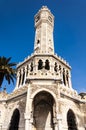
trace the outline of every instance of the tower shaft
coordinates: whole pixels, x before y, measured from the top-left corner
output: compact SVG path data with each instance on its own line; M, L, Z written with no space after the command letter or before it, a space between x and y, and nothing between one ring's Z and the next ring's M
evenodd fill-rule
M49 9L45 6L44 5L35 16L35 30L36 28L35 35L35 41L34 48L34 52L39 53L45 53L43 54L47 53L54 54L54 49L53 34L54 21L54 17L51 13Z

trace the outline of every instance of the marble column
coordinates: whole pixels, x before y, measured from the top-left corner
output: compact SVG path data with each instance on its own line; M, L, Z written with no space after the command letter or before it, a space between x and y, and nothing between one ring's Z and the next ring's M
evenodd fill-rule
M54 128L56 130L58 130L58 123L56 118L53 118Z
M69 79L68 77L69 81L69 87L72 88L71 76L70 72L69 74Z
M15 89L17 89L19 84L19 77L20 75L18 70L17 74L17 78L16 87Z
M58 128L57 130L62 130L62 119L60 114L58 115L57 116Z
M26 104L25 117L25 130L32 130L32 122L33 124L32 120L33 121L32 109L31 105L32 107L32 99L30 98L31 92L31 86L30 82L29 82L27 94Z

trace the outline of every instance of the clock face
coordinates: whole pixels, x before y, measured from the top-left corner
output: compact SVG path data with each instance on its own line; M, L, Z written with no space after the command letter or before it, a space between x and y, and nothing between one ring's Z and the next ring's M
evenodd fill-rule
M38 22L40 18L40 16L38 15L35 20L35 22Z
M48 16L49 21L52 22L52 17L50 16Z

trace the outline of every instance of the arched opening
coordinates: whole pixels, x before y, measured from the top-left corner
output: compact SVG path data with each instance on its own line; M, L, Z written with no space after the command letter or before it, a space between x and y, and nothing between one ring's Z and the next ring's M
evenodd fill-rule
M26 71L26 78L28 76L29 66L27 64Z
M65 73L65 69L63 67L63 82L66 87L66 82Z
M20 114L19 110L17 109L15 109L11 118L11 120L9 130L18 130L19 126Z
M54 71L57 72L58 68L57 67L57 63L55 61Z
M58 69L59 71L60 76L62 72L62 70L61 65L59 65Z
M25 77L25 70L23 68L23 72L22 81L22 85L23 85Z
M32 73L33 69L33 62L32 61L30 66L31 68L30 70Z
M34 110L33 111L34 122L34 126L36 130L48 130L46 129L50 130L54 130L54 124L53 119L55 111L55 102L51 94L45 91L43 91L39 93L34 97L33 106Z
M41 70L43 67L43 63L41 59L40 59L38 63L38 70Z
M20 70L19 77L19 82L18 87L21 83L21 72Z
M69 74L67 70L66 72L66 79L68 87L69 87Z
M45 63L45 68L46 70L50 70L49 60L46 60Z
M68 130L79 130L77 129L76 118L74 112L70 109L67 114L67 118Z

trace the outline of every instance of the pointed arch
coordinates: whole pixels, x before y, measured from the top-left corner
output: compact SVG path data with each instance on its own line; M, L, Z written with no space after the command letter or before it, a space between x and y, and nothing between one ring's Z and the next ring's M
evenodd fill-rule
M41 70L43 67L43 61L40 59L38 62L38 70Z
M46 70L50 70L49 60L46 60L45 63L45 68Z
M58 69L57 64L55 61L54 70L56 73Z
M31 62L30 66L30 70L32 73L33 69L33 62Z
M19 81L18 86L20 86L21 82L21 71L20 69L19 76Z
M66 79L68 87L69 87L69 73L67 69L66 74Z
M53 97L55 101L55 105L57 101L57 98L55 94L50 90L45 88L42 88L37 90L31 95L31 98L34 99L34 98L37 94L42 92L43 91L50 93Z
M52 130L54 130L54 122L53 118L55 103L55 101L53 97L50 93L45 91L40 91L42 92L37 93L34 98L33 102L33 106L34 110L33 108L34 121L34 125L37 130L41 129L39 128L43 129L48 128L46 129L51 129L52 127Z
M25 77L25 69L23 67L23 72L22 81L22 85L23 85Z
M11 118L9 129L10 130L18 130L19 126L20 114L20 113L18 109L15 109Z
M63 67L63 82L66 87L66 82L65 73L65 69Z
M26 78L28 76L29 66L28 64L26 67Z
M67 113L67 118L68 130L79 130L77 129L76 118L74 112L70 109L69 109Z

